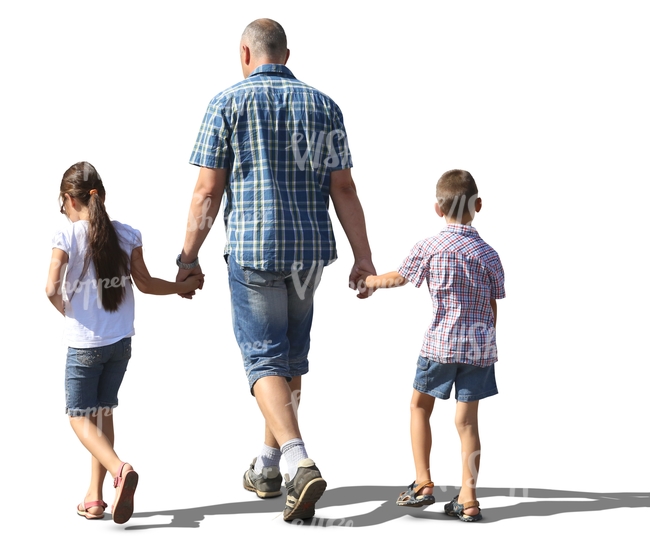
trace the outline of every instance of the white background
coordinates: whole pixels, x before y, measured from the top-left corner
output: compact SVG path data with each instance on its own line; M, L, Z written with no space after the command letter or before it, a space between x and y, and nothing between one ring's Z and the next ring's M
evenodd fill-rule
M650 480L647 470L647 244L649 89L647 59L650 44L642 2L433 2L326 2L189 2L30 2L3 4L0 16L2 82L0 108L4 213L2 441L2 541L24 541L23 551L58 543L73 548L119 547L124 551L214 550L234 541L242 551L273 545L316 549L453 545L471 549L489 540L506 550L638 545L649 513ZM409 401L416 358L431 308L425 288L382 291L363 303L346 287L352 253L338 224L339 260L326 270L317 296L310 375L304 379L301 424L307 448L330 484L318 511L321 528L299 528L281 521L282 500L261 501L241 488L241 476L262 442L262 419L248 390L231 328L221 218L200 252L206 285L193 301L137 295L135 348L116 412L117 454L135 465L141 476L134 517L124 526L81 519L73 510L86 491L90 459L69 428L64 411L62 321L43 294L52 234L64 222L56 203L61 176L70 165L83 159L95 164L105 183L109 215L142 230L150 273L172 281L197 169L187 163L205 107L212 96L241 78L237 47L243 27L257 17L271 17L285 26L292 54L288 65L298 78L333 96L343 111L376 267L380 273L395 269L415 242L443 228L433 209L435 180L447 169L465 168L475 176L485 205L474 226L500 254L505 268L507 298L499 302L499 394L481 406L482 461L479 493L486 520L469 526L440 514L460 479L458 442L453 425L454 401L438 402L434 412L432 468L438 503L424 510L397 509L393 500L414 477L409 436ZM114 491L106 481L106 500L110 505Z

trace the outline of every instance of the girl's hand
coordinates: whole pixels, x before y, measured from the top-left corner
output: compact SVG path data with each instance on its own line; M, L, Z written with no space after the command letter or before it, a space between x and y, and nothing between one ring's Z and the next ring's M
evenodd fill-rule
M188 292L192 292L198 289L202 289L204 281L204 274L192 274L183 281L185 283L188 285Z
M188 287L186 292L179 293L178 295L186 299L191 299L195 294L195 289L202 289L204 278L200 265L197 265L194 269L188 270L179 268L176 278L176 282L188 283ZM198 284L193 280L190 283L190 279L201 279Z

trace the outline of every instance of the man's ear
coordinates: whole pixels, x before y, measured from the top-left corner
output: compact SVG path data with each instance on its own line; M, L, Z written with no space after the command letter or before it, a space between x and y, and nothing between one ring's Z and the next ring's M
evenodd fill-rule
M289 58L290 54L290 51L287 47L286 54L286 55L284 63L286 65L287 62Z
M435 211L438 216L440 217L444 217L444 214L438 203L436 202L434 206Z
M250 48L247 45L243 44L241 46L241 52L240 52L242 60L242 63L247 66L250 64L251 56Z

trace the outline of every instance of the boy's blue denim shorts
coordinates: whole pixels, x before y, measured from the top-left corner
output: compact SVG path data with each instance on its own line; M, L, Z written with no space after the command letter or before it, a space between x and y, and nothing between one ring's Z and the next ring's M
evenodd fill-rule
M233 329L241 352L251 393L257 380L267 376L280 376L289 379L308 373L308 354L310 346L310 336L313 314L313 297L320 280L322 265L303 269L298 265L294 271L284 272L261 271L239 266L230 255L227 259L231 297Z
M131 338L127 337L113 344L95 348L68 348L65 376L66 412L71 417L83 416L96 414L100 408L111 409L118 405L118 392L124 376L131 354Z
M462 363L440 363L419 356L418 360L415 380L413 386L418 391L440 399L449 399L453 385L455 388L455 399L460 402L471 402L483 399L498 393L495 377L494 363L486 368Z

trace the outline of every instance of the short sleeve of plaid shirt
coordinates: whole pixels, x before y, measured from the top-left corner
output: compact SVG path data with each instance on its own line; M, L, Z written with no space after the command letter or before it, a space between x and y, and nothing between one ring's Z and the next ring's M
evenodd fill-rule
M227 118L228 106L222 102L223 94L214 98L207 107L191 157L190 162L195 165L216 169L230 168L229 127L223 123Z
M429 264L427 258L431 256L432 252L432 248L429 240L424 240L417 243L412 249L408 257L403 262L397 271L400 275L419 288L426 279L427 281L429 274Z

